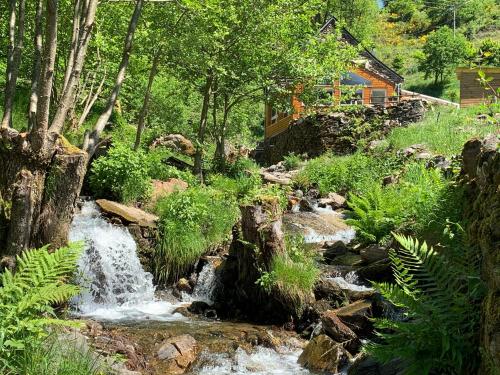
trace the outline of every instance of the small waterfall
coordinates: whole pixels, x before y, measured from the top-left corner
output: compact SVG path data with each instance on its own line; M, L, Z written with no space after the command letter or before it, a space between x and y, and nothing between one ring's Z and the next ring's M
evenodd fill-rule
M283 348L277 352L272 349L261 347L256 347L254 351L249 354L239 347L234 357L224 354L218 354L202 353L199 363L191 374L216 375L228 375L232 374L249 375L307 375L312 373L301 367L297 362L299 356L302 351L293 351L287 348Z
M343 276L339 273L336 277L328 278L338 284L341 289L346 289L354 291L370 291L374 289L362 285L356 272L352 271Z
M95 202L85 202L80 213L75 216L70 232L70 241L85 241L85 250L78 263L79 274L79 284L84 288L84 292L73 301L77 314L102 320L146 319L167 320L180 319L181 315L172 313L177 306L165 301L158 301L155 297L155 292L152 275L144 271L137 255L135 242L127 229L110 224L102 218Z
M213 264L209 260L203 267L201 271L198 276L197 282L192 295L192 300L205 302L209 304L213 304L216 290L219 285L220 284L216 274L216 270Z

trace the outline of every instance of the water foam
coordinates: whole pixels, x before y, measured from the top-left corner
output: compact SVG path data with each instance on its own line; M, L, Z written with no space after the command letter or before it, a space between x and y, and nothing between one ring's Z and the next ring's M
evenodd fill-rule
M134 320L149 319L166 321L183 319L182 315L172 313L179 305L156 299L152 275L144 271L137 255L137 247L134 240L126 228L114 226L103 219L95 203L91 202L85 202L80 213L75 216L70 232L70 241L85 241L85 250L78 263L79 276L78 281L85 291L73 300L77 315L94 318L100 320Z
M239 348L233 357L227 354L221 354L203 353L200 360L200 364L193 370L192 374L215 375L237 374L240 375L308 375L312 373L301 367L297 362L299 356L302 351L297 351L283 348L278 351L263 347L256 347L251 353L247 353L243 349Z

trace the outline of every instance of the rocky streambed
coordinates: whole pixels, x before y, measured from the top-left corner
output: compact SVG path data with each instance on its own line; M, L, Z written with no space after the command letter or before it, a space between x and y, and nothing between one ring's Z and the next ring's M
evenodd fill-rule
M354 362L359 361L357 354L363 340L372 334L370 318L375 314L381 314L385 308L369 286L362 281L359 272L380 260L368 259L363 250L352 248L349 244L355 236L355 232L344 223L341 208L344 202L333 196L326 199L300 197L292 201L291 210L270 227L274 230L303 234L307 244L317 252L322 274L314 290L314 296L307 297L307 304L301 317L290 315L279 300L270 295L262 295L252 277L256 277L255 272L243 269L254 265L248 253L233 248L226 255L202 259L191 278L180 280L174 289L159 292L154 288L152 275L144 270L138 257L136 241L125 227L113 225L102 217L99 208L92 202L84 203L73 224L71 240L83 240L86 244L86 251L79 264L81 275L80 283L86 287L86 292L73 301L75 315L88 320L87 328L81 331L88 343L109 358L119 358L121 364L116 371L122 374L312 374L317 371L335 374L345 371ZM256 216L266 212L253 209L246 213L248 221L263 219ZM239 265L238 280L231 280L235 263ZM242 321L270 322L275 325L242 323ZM240 280L243 274L248 280ZM270 246L266 241L262 246ZM250 264L242 266L242 261Z

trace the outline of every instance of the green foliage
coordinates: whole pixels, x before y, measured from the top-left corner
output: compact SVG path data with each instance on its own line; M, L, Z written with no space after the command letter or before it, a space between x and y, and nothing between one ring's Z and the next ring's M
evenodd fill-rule
M270 269L261 273L261 276L256 283L269 293L276 291L278 296L284 301L293 305L296 310L300 311L304 296L310 295L320 273L318 268L314 259L314 254L306 248L302 237L286 237L286 249L285 253L275 255L271 261Z
M290 153L290 154L284 157L283 164L286 170L290 171L291 170L297 169L301 164L302 162L302 158L298 155L293 154L295 153Z
M379 158L368 156L361 153L356 154L345 156L335 156L328 154L309 161L301 172L296 176L295 181L299 186L305 187L316 185L322 194L327 194L330 192L337 192L341 194L346 192L359 193L363 193L370 190L374 183L378 181L384 176L390 174L399 163L394 157L386 156Z
M148 198L151 192L151 182L146 155L143 151L134 151L128 146L117 142L109 151L107 155L99 158L92 163L91 171L89 180L91 188L97 196L106 197L128 203L137 200L144 200Z
M455 155L461 152L464 143L469 139L473 137L481 137L494 132L496 127L494 123L487 123L477 120L477 113L484 113L482 108L473 108L465 110L459 110L451 108L440 108L434 111L429 111L421 122L409 125L407 128L399 128L393 129L387 138L391 146L395 149L403 149L415 144L422 144L432 152L438 154L449 156Z
M194 187L182 192L174 193L162 199L158 202L156 210L160 217L159 227L160 231L160 240L155 252L155 271L157 279L162 282L170 280L188 271L199 257L212 248L220 244L230 235L232 227L238 219L239 213L235 200L227 195L207 187Z
M112 371L109 367L99 355L86 346L82 345L75 339L66 334L59 336L56 334L52 334L30 350L21 352L16 359L15 372L7 372L7 375L29 374L38 375L103 375L108 374Z
M232 178L219 174L211 175L208 180L208 183L210 187L227 195L238 200L246 200L247 197L253 195L261 186L261 176L257 173L251 173L248 175L244 175L237 178Z
M383 296L397 307L404 309L405 318L397 322L383 318L375 320L375 326L377 330L378 340L365 346L366 351L384 363L396 358L402 359L406 368L404 373L410 375L418 375L431 373L448 374L468 374L473 373L478 364L478 327L479 323L478 304L482 291L479 273L479 263L476 255L472 250L460 248L461 256L456 252L451 254L439 253L425 243L420 244L417 240L407 237L394 235L402 247L397 253L392 249L390 255L397 284L381 283L373 283Z
M500 41L495 41L491 39L485 39L480 45L477 52L477 57L475 62L482 66L489 66L496 67L500 66Z
M390 235L391 231L398 229L410 230L415 233L422 233L435 223L444 208L444 203L450 203L447 199L449 184L442 176L439 170L433 169L426 169L422 163L410 163L405 168L398 183L383 188L379 185L375 185L363 195L350 195L348 203L351 210L348 214L349 218L346 222L357 229L357 234L360 241L366 243L377 243L384 242Z
M164 162L173 153L168 150L160 148L150 150L146 153L144 162L147 168L147 173L150 178L165 181L171 178L175 178L180 179L186 182L191 186L199 185L199 181L190 171L182 171L172 166L168 165Z
M67 283L68 279L76 269L76 263L81 253L82 248L80 244L75 244L68 247L49 253L46 247L38 250L27 250L17 257L17 268L15 274L7 269L0 277L0 369L7 371L15 371L14 367L19 356L34 349L47 334L46 327L50 325L68 325L68 322L56 319L52 305L63 303L79 293L79 287Z
M425 78L434 77L434 83L442 82L452 71L457 65L471 55L472 49L470 43L466 40L464 36L460 34L454 35L453 31L447 25L429 34L423 47L419 70L425 73Z

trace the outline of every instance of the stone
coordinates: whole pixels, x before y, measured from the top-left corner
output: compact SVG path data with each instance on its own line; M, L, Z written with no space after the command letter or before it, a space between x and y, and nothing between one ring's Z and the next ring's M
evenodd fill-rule
M196 340L190 335L186 334L171 338L163 342L157 353L157 357L161 360L167 362L168 366L168 374L181 374L187 371L197 358L198 348Z
M354 331L358 335L362 334L366 334L370 330L372 325L370 321L372 314L372 302L366 299L354 302L346 306L340 308L334 311L341 321Z
M266 172L261 172L261 177L264 183L269 183L287 186L292 184L292 182L291 178L284 176L279 177L270 173Z
M360 268L357 271L359 276L366 280L373 281L391 281L393 277L392 269L391 267L391 263L389 259L383 259L371 264Z
M357 340L357 337L355 333L339 319L335 312L331 310L328 310L321 315L321 320L323 327L324 331L334 340L339 343L343 343L348 341Z
M104 199L100 199L96 201L97 205L99 206L106 216L113 217L117 217L124 222L129 223L133 223L137 224L142 227L157 228L157 222L159 218L155 215L146 212L142 210L137 208L124 205L119 203Z
M204 315L206 311L207 311L212 308L209 304L203 301L194 301L188 307L187 309L190 313Z
M330 263L330 264L342 266L356 266L361 265L363 261L359 255L351 253L347 253L347 254L335 257Z
M300 206L300 210L306 212L311 212L314 210L314 206L313 202L310 199L304 198L300 200L299 204Z
M299 357L298 363L307 368L312 370L325 372L338 373L343 366L348 362L349 358L348 354L341 344L336 343L329 337L323 334L312 339L307 345Z
M180 134L171 134L164 136L160 137L155 140L150 147L153 149L159 147L164 147L187 156L195 156L196 150L192 142L188 139Z
M151 201L154 202L163 197L179 191L185 191L189 187L188 183L180 179L172 178L166 181L156 180L152 180L153 187L153 191L151 197Z
M342 301L346 298L339 285L332 280L327 278L320 278L316 283L314 289L314 293L317 300L321 300L325 299L331 301Z
M348 252L348 248L346 244L342 241L337 241L333 242L326 242L323 247L327 249L323 252L323 256L325 263L329 263L333 261L336 257L347 254Z
M381 364L371 357L367 356L367 355L363 353L355 358L347 373L349 375L399 375L403 373L402 370L403 368L400 360L396 359L392 360L385 364Z
M369 245L369 246L365 248L360 250L360 254L361 258L365 263L370 264L374 263L380 260L387 259L389 254L389 250L386 247L378 245L374 244L376 245Z
M176 288L179 292L183 292L190 293L192 292L192 286L191 286L189 281L185 278L180 278L176 284Z
M334 192L332 192L328 194L328 199L329 199L333 202L329 205L331 205L333 209L346 208L347 206L347 201L345 197L341 195Z
M397 183L398 179L397 177L393 175L388 175L390 176L385 176L382 181L382 185L385 186L386 186Z

